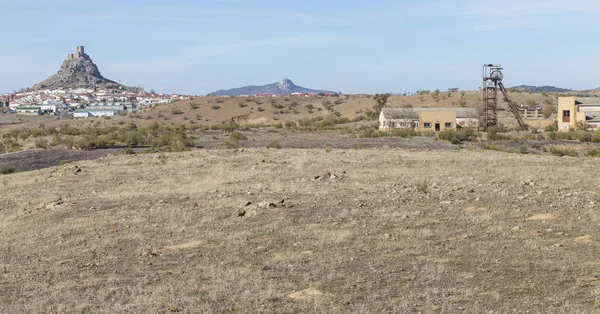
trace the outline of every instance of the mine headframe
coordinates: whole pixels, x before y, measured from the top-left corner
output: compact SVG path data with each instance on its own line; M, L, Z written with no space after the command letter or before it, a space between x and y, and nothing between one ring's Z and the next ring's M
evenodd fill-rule
M483 85L482 89L483 95L483 120L482 127L484 132L490 127L498 125L498 97L499 91L503 95L505 102L507 102L510 110L515 117L520 127L524 130L528 130L528 127L520 115L517 107L510 99L507 91L502 82L504 77L502 72L503 68L499 65L489 64L483 65Z

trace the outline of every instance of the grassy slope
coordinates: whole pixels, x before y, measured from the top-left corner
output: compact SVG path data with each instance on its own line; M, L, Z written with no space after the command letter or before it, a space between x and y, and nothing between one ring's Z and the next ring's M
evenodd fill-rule
M76 164L83 170L76 174L74 165L0 176L0 277L0 312L80 312L87 308L94 312L224 312L231 309L242 312L460 312L566 312L578 313L598 311L599 282L597 275L600 233L597 182L588 175L598 168L600 160L532 156L489 152L434 152L384 149L368 150L265 150L201 151L165 155L115 156ZM238 211L246 202L281 201L294 206L262 209L249 205L245 217L238 217Z

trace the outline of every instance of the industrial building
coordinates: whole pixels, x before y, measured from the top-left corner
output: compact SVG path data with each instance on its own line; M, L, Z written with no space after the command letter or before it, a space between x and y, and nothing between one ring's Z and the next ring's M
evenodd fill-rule
M115 109L78 109L74 111L73 112L73 117L76 118L84 118L114 116L118 114L119 114L119 110Z
M559 97L558 100L557 123L559 131L565 132L577 127L577 123L585 123L588 130L597 130L600 123L600 98L568 96L570 97Z
M390 131L396 128L414 128L420 131L433 131L438 132L447 129L454 129L464 127L470 127L479 128L479 114L477 110L473 108L383 108L379 117L379 130L384 131Z
M18 106L20 107L16 107L15 110L17 114L32 115L40 115L43 113L41 109L41 107L37 106Z

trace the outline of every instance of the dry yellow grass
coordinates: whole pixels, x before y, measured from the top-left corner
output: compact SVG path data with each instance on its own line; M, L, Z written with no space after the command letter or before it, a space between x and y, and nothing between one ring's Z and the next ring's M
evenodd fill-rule
M600 310L597 271L599 249L593 239L600 237L597 182L593 176L600 163L597 159L508 154L488 151L422 151L391 149L345 150L290 150L249 149L200 151L169 154L161 158L156 155L116 156L76 163L82 171L75 174L72 164L36 171L0 176L0 313L71 313L256 312L298 313L317 312L407 313L464 312L592 313ZM427 194L415 188L418 182L427 182ZM239 217L240 208L256 214Z

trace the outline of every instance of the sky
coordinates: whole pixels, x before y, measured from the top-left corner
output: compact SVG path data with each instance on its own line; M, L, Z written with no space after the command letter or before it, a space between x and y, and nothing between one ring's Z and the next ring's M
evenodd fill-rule
M164 93L206 94L217 90L252 85L266 85L287 77L303 87L349 93L397 93L454 88L473 90L481 86L481 65L491 63L504 65L505 85L548 85L576 89L600 88L600 1L592 0L466 0L462 1L342 0L59 0L0 0L2 10L0 62L0 94L26 88L54 74L68 54L75 52L76 46L83 45L104 76L125 85L138 86Z

